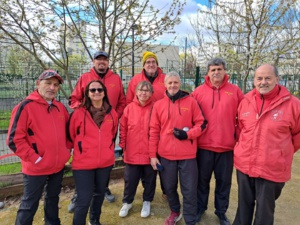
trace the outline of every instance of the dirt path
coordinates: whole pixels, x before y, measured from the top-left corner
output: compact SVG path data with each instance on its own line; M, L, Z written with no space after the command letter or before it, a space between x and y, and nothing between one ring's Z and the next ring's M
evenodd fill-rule
M142 206L141 195L142 186L139 186L137 194L131 210L128 217L121 219L118 214L122 204L123 186L123 180L116 180L109 186L116 197L116 202L112 203L104 202L101 219L102 225L154 225L163 224L165 218L169 213L168 205L161 197L161 192L159 184L158 182L154 201L152 203L152 212L150 217L144 219L140 217L140 211ZM276 206L275 221L275 225L296 225L300 224L300 192L298 192L300 185L300 153L296 153L294 159L292 179L286 183L281 196L277 202ZM19 204L20 198L17 198L11 198L6 202L6 207L0 211L0 225L13 225ZM66 187L62 192L60 200L60 215L62 225L71 225L73 215L67 212L67 208L74 191ZM230 206L227 213L228 218L232 222L234 218L237 205L237 187L235 173L234 171L233 182L230 201ZM202 220L198 225L218 225L218 218L214 215L213 198L211 194L209 204L209 208L204 215ZM43 202L41 201L40 206L36 215L33 225L43 225ZM182 225L185 223L181 220L177 225ZM212 182L211 187L214 187L214 182Z

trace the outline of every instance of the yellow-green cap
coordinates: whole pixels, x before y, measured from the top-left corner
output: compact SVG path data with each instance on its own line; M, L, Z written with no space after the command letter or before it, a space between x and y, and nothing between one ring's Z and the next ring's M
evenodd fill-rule
M158 66L158 60L156 55L152 52L147 51L143 53L142 59L143 67L147 59L152 58L153 58L157 61L156 62Z

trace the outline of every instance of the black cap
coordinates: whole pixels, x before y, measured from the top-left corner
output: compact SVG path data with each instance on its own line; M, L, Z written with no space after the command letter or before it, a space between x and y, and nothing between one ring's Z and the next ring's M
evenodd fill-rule
M107 52L103 51L97 51L94 55L93 59L95 59L99 57L99 56L103 56L107 58L109 58L109 56Z

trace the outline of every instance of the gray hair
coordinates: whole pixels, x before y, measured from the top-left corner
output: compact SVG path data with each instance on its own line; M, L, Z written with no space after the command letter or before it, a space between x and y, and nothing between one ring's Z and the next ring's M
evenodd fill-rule
M212 66L216 66L223 65L223 67L226 71L227 67L226 69L226 61L224 59L220 58L215 58L211 59L209 62L208 60L207 67L207 73L209 70L211 65Z
M139 85L137 85L135 90L136 92L144 87L145 87L152 93L154 92L152 84L147 81L142 81L137 84Z
M171 71L167 73L165 77L164 82L165 83L168 78L173 77L177 77L181 83L180 75L175 71Z

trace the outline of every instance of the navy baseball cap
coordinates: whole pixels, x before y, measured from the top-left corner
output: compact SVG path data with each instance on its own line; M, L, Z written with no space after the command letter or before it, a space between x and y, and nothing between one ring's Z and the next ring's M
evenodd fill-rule
M107 58L109 58L109 56L107 52L103 51L97 51L94 55L93 59L95 59L99 57L99 56L103 56Z

